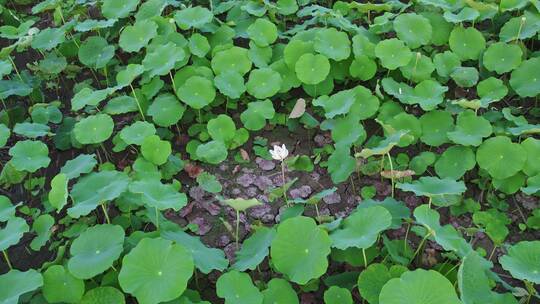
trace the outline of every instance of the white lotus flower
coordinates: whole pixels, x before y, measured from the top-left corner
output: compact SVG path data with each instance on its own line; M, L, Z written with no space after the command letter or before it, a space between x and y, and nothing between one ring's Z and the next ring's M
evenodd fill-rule
M284 143L281 147L276 145L273 146L273 149L269 150L270 153L273 159L280 161L282 161L288 157L289 152L286 147Z

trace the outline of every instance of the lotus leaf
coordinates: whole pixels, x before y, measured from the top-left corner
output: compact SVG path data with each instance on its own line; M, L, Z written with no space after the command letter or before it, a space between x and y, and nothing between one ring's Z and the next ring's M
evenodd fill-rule
M24 272L17 270L12 270L4 274L0 275L0 303L7 304L15 304L19 302L19 297L24 294L33 291L37 289L43 285L43 278L41 274L35 270L31 269Z
M97 144L101 143L105 141L112 135L114 127L114 123L112 119L109 115L105 114L97 114L84 118L75 124L73 131L75 138L79 143L84 144Z
M225 304L263 304L263 296L257 287L254 286L250 277L247 273L243 273L233 270L220 276L216 283L216 290L218 297L219 297L225 300Z
M317 226L313 219L302 216L297 216L284 221L278 226L276 236L272 242L271 247L271 256L276 270L286 275L290 281L300 284L304 284L311 280L319 277L324 274L328 266L328 262L327 257L330 253L331 240L326 231ZM305 258L309 256L309 260Z
M332 246L342 250L352 247L366 249L372 246L377 240L379 233L389 228L392 220L392 216L386 208L379 206L373 206L371 207L359 209L345 219L343 221L343 228L332 232L331 237L333 242Z
M509 247L507 255L502 256L499 260L503 268L511 273L513 277L531 282L536 284L540 284L540 241L523 241Z
M420 15L413 13L405 13L407 14L402 14L396 17L394 21L394 28L396 32L398 38L406 43L411 49L415 49L430 42L432 38L432 28L431 24L428 19Z
M486 170L493 178L500 179L504 179L513 176L523 168L527 159L527 153L524 148L520 145L512 142L511 139L505 136L497 136L485 140L478 148L476 155L476 160L480 168Z
M157 25L153 21L149 20L141 20L143 21L138 21L133 25L126 26L120 35L119 46L126 52L138 52L142 48L148 45L148 42L157 35ZM113 0L111 0L111 2L116 2Z
M174 19L178 25L182 30L187 30L191 28L201 28L213 20L213 14L209 10L204 7L198 6L195 6L179 10L174 14Z
M321 83L328 75L330 71L330 64L328 58L323 55L318 54L316 55L309 53L307 53L300 56L294 67L295 67L296 76L297 76L299 80L306 84L313 85Z
M204 77L198 76L192 76L179 88L177 92L179 99L194 109L201 109L206 106L210 104L214 99L216 95L215 89L211 81Z
M48 156L49 151L48 147L44 143L40 141L25 140L23 141L18 141L14 146L9 149L9 155L12 157L10 162L16 170L23 171L27 171L31 173L36 171L41 168L46 168L52 160Z
M413 56L413 55L409 48L405 45L403 41L395 38L390 38L392 39L383 40L376 45L375 50L375 54L380 61L382 66L390 70L394 70L400 67L407 65Z
M257 18L247 29L247 33L249 37L257 46L261 47L265 47L270 45L275 42L278 36L277 28L275 24L268 20L264 18Z
M485 48L486 42L481 32L476 29L472 27L465 28L461 26L456 26L452 31L449 38L449 44L450 48L455 54L459 56L461 60L474 60L478 59L480 55Z
M254 70L250 73L248 81L246 84L246 88L248 93L258 99L263 99L271 97L278 93L281 87L282 78L279 73L275 71L270 68L263 68Z
M183 246L161 238L152 239L148 238L144 238L123 258L122 267L118 276L119 283L123 290L135 296L140 304L155 304L172 300L178 297L185 291L187 284L193 273L194 265L192 254Z
M44 298L50 303L79 303L84 293L85 289L84 282L81 280L76 278L71 274L61 265L53 265L43 273L43 285L42 289Z
M264 297L263 304L283 303L294 304L299 304L298 296L288 281L280 278L274 278L267 283L267 289L262 292Z
M345 60L350 56L351 52L351 44L347 33L339 31L334 28L324 28L317 31L314 42L314 50L328 58L338 61Z
M267 99L268 100L252 102L248 103L247 109L239 116L246 129L253 131L261 130L266 124L266 119L271 119L275 116L275 111L273 105L271 101Z
M532 58L522 62L519 67L512 71L510 80L510 84L513 89L522 97L532 97L537 96L540 92L540 58Z

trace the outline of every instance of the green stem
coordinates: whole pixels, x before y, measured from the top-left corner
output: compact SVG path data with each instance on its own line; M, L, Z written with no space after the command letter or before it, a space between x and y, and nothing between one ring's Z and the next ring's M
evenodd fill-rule
M156 223L156 227L158 231L159 229L159 213L157 207L155 207L155 211Z
M236 210L236 227L235 236L236 248L238 251L239 247L239 223L240 221L239 210Z
M408 239L408 237L411 225L412 224L408 223L407 226L404 242L404 252L406 252L407 243Z
M431 210L432 201L432 197L429 197L428 206Z
M411 259L411 261L413 261L420 251L423 246L425 242L431 234L431 233L432 232L426 234L426 235L421 241L419 245L413 255Z
M177 94L176 87L174 79L171 72L169 70L169 76L171 80L171 85L172 83L173 90L176 96Z
M497 248L497 246L494 246L489 256L488 261L492 261L491 260Z
M18 70L15 63L11 57L12 56L8 56L9 59L13 67L16 72L16 73L22 82L23 79Z
M281 162L281 170L283 182L283 193L284 201L287 206L289 206L289 205L286 192L287 190L285 188L286 183L285 174L285 167L283 159Z
M320 215L319 211L318 206L317 204L314 204L317 217L317 221L320 221Z
M6 262L10 270L14 269L13 268L8 255L6 250L4 250L2 251L5 261L6 259Z
M145 121L145 117L142 110L141 106L136 93L135 92L133 87L130 82L130 84L129 85L131 89L133 95L137 104L138 108L139 111L142 117L143 121Z
M391 195L393 199L394 197L395 186L394 179L394 174L393 163L390 155L389 152L385 154L387 155L389 161L391 173L390 175L391 179Z
M362 248L362 252L364 261L364 265L366 269L367 267L367 261L366 252L365 248Z
M102 209L106 219L107 224L111 224L111 222L106 208L104 203L102 203L101 206Z

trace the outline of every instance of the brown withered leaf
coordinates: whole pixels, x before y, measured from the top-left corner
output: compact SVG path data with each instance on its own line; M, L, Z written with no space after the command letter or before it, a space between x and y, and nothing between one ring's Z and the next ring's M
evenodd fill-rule
M305 99L301 98L299 98L296 103L291 112L289 116L289 118L293 118L292 119L301 117L305 112L306 108L306 103Z
M412 176L416 174L413 170L406 170L402 171L398 170L385 170L380 172L381 176L385 178L391 178L398 179Z
M191 163L187 163L184 167L184 171L186 171L191 178L195 179L200 174L204 171L201 167Z
M247 161L251 160L250 159L249 155L247 151L241 148L240 151L241 156L243 160Z

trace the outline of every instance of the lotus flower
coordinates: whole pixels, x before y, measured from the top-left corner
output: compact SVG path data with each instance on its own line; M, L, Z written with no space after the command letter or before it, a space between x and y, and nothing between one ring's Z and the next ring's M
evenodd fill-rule
M273 159L280 161L282 161L288 157L289 152L284 144L281 147L277 145L275 145L274 144L273 149L269 150L270 153Z

